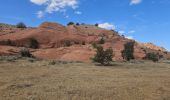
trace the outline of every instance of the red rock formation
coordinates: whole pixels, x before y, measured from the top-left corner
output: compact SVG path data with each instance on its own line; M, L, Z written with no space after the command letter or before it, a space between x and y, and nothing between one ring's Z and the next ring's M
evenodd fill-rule
M5 34L0 36L0 45L1 50L0 51L0 55L7 55L16 54L19 50L18 46L19 47L23 46L24 47L28 47L29 41L32 38L38 41L39 45L39 49L32 50L32 54L37 57L39 58L50 59L67 60L82 61L86 61L84 62L90 61L90 58L94 56L95 52L95 49L90 45L93 43L98 43L102 36L105 40L105 44L103 44L104 49L105 48L109 48L109 47L113 48L114 54L115 55L113 59L116 60L122 60L121 53L121 52L124 48L124 44L132 40L127 39L120 36L115 32L110 30L106 30L95 26L89 25L81 25L77 26L75 25L71 25L66 27L62 25L55 23L45 22L38 27L36 28L31 28L15 32L16 33L9 34ZM137 43L136 42L134 55L136 59L141 59L145 57L145 53L142 47L149 47L146 45L142 45ZM12 42L13 47L9 46L1 46L5 44L1 43L8 40L10 40L10 42ZM67 43L69 43L70 47L66 47ZM149 49L158 49L153 47ZM84 41L85 45L82 44ZM0 33L0 34L4 34L2 33L4 32Z

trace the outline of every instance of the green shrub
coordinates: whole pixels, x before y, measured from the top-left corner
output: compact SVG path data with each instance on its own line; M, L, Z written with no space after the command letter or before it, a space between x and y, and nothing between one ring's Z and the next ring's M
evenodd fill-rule
M97 27L100 25L97 23L94 25Z
M49 65L55 65L56 63L57 62L53 60L49 62Z
M92 47L96 49L97 48L97 44L96 43L92 43Z
M36 39L32 38L30 38L29 41L30 45L29 43L29 48L31 48L35 49L39 48L39 43Z
M28 49L24 48L22 49L21 49L19 53L21 57L28 57L32 58L33 56Z
M104 38L102 37L99 42L99 44L104 44L105 42Z
M102 46L98 46L97 49L96 54L93 59L94 62L97 62L103 65L109 65L110 63L111 61L112 63L113 51L111 48L104 50Z
M158 62L159 60L159 55L155 53L147 53L145 59L150 60L152 60L154 62Z
M75 24L78 26L81 24L77 23Z
M131 61L129 60L134 59L134 54L133 56L134 50L134 44L136 43L132 42L129 42L124 45L124 50L122 51L122 55L123 59L128 60L126 61Z
M68 47L72 45L71 42L72 41L67 40L65 41L64 42L64 46Z
M67 25L67 26L72 25L74 25L74 22L69 22Z
M20 59L20 57L15 55L10 55L12 56L0 56L0 61L5 61L14 62L19 59Z
M35 62L35 59L31 59L33 58L27 60L30 62L33 63Z
M18 28L27 28L25 24L22 22L19 23L15 26Z

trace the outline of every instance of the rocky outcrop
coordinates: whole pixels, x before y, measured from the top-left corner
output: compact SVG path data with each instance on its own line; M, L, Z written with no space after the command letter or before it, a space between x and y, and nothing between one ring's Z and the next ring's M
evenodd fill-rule
M157 46L152 43L138 43L140 47L141 46L143 48L147 48L155 50L161 51L165 52L163 51L167 51L165 48Z

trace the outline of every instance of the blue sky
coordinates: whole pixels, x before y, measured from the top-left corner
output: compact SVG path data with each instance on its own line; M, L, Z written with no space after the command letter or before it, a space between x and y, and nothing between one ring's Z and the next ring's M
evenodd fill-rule
M0 22L3 23L15 24L19 22L23 22L29 26L37 26L41 23L45 21L49 21L56 22L66 25L69 21L92 24L99 23L101 27L108 28L113 28L117 31L129 38L133 38L140 42L151 42L160 46L162 46L169 50L170 50L170 12L170 0L1 0L0 7Z

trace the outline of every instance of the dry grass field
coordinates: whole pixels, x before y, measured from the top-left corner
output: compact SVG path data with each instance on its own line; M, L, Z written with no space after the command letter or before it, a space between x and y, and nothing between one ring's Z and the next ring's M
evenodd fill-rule
M39 61L27 60L29 59L23 60L22 59L15 61L0 61L0 100L170 100L170 63L166 62L156 63L147 62L143 63L116 63L112 66L95 66L94 64L76 63L71 62L69 63L63 62L59 62L55 63L50 61Z

